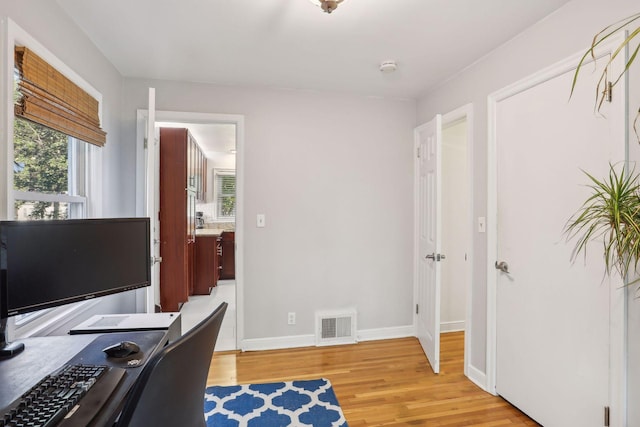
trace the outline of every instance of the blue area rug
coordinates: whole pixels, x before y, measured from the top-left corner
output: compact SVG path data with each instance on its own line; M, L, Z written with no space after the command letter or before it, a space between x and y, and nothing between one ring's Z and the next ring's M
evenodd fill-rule
M216 386L208 387L205 392L205 418L207 422L207 427L269 427L300 426L327 427L348 427L330 382L326 379L313 380L231 386Z

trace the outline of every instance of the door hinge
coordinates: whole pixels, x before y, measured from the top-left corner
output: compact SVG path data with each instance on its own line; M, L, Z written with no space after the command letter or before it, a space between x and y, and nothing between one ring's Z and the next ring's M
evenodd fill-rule
M420 305L416 304L416 315L419 314L419 306Z
M420 147L418 147L420 146L416 147L416 154L417 158L420 158Z
M606 406L604 408L604 427L609 427L610 425L610 407Z
M144 149L147 149L148 147L148 138L145 137L144 140Z
M607 101L608 102L612 102L612 93L613 83L611 82L607 82L605 88L604 93L604 97Z

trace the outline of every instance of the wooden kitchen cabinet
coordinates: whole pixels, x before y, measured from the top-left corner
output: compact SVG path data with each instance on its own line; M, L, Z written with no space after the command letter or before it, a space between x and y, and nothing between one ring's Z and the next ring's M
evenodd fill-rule
M231 231L225 231L221 233L220 244L219 258L220 266L220 274L219 278L222 280L228 280L235 279L235 232Z
M198 189L198 179L196 175L201 172L198 162L198 155L201 151L195 140L187 130L182 128L160 128L160 210L159 214L160 226L160 255L163 260L160 265L160 302L163 312L178 311L182 305L195 290L195 208Z
M218 252L219 236L213 235L198 235L196 239L195 275L194 294L201 295L208 295L217 284L219 272L218 265Z

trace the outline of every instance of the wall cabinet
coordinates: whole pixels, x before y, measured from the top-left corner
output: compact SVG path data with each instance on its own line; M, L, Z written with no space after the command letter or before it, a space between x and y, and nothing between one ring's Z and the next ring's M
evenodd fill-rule
M175 128L160 128L160 210L159 214L160 226L160 254L163 260L160 266L160 302L163 311L178 311L183 303L187 301L189 295L194 293L195 261L195 205L198 197L204 198L205 189L202 177L206 172L206 162L202 161L203 154L196 142L187 129Z

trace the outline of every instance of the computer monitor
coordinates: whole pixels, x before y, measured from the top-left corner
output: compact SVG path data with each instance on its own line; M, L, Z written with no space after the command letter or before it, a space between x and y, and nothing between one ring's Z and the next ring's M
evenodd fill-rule
M23 221L0 221L0 357L8 357L22 350L22 344L9 343L7 339L6 320L11 316L134 289L150 285L151 268L150 253L150 222L148 218L110 218L104 219Z

